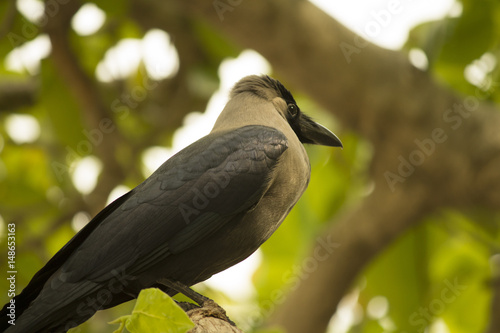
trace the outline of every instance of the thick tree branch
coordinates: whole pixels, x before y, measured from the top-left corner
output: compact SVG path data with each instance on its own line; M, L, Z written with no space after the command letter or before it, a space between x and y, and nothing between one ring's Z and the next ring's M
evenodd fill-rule
M186 312L190 318L195 324L196 326L187 333L242 333L244 332L229 323L229 322L222 318L219 318L218 314L214 313L213 309L206 307L196 308L190 310Z
M483 205L485 199L492 207L500 207L500 201L495 196L476 198L469 195L473 181L500 153L500 137L492 130L500 124L500 117L493 107L481 102L487 93L478 90L477 95L463 99L437 83L427 74L413 67L403 53L383 49L364 41L358 52L346 58L340 46L344 43L359 45L361 39L308 1L275 0L267 2L243 2L221 13L211 2L197 1L187 3L186 15L193 13L208 21L243 47L254 48L269 60L278 74L294 87L308 93L311 97L333 113L343 124L370 140L375 149L372 171L372 176L381 181L380 186L386 186L385 171L396 171L400 162L398 155L408 158L409 153L419 148L415 143L415 139L432 138L432 130L442 128L447 138L436 149L415 172L402 183L403 187L412 182L423 182L439 190L434 197L453 206L474 201ZM467 168L467 177L461 182L456 182L464 173ZM443 185L452 186L457 192L447 190ZM480 149L472 142L481 142ZM453 197L447 197L449 192L454 193ZM450 116L455 116L456 120L450 121ZM497 180L494 188L498 189Z
M424 188L419 187L408 189L408 195L396 196L384 187L378 187L363 203L360 207L351 212L347 213L332 225L321 238L328 239L328 243L339 245L326 259L318 260L318 268L309 275L295 292L291 293L286 301L277 311L269 322L269 326L280 326L286 329L286 333L313 332L324 332L329 321L339 302L363 268L381 251L390 243L415 224L433 208L426 205L426 192ZM310 256L314 258L315 250ZM307 311L311 307L315 311ZM315 248L323 245L317 244Z

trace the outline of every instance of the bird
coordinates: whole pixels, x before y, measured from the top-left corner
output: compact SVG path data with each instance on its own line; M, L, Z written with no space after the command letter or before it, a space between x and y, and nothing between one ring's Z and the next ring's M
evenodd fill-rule
M196 301L196 293L189 288L232 266L248 257L275 232L306 189L310 180L311 166L303 144L312 144L343 148L342 143L336 135L302 112L291 93L277 80L266 75L250 75L239 80L230 91L229 99L209 134L188 146L168 159L142 183L104 208L64 246L37 272L23 291L14 298L16 309L15 325L3 323L1 329L9 333L24 332L64 332L86 321L99 310L106 309L136 298L143 288L158 287L171 296L182 293ZM2 318L8 318L8 302L1 311Z

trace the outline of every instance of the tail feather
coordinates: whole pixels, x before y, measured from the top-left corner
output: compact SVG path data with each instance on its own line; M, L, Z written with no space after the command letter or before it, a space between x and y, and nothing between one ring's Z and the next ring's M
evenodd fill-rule
M104 306L96 299L93 308L89 308L87 302L91 301L96 296L100 286L92 282L86 281L86 282L71 284L63 284L55 289L46 285L38 297L18 316L14 324L6 330L7 333L26 332L65 332L69 329L76 326L89 318L98 310Z
M103 221L117 208L129 198L131 191L116 200L105 208L98 214L60 250L50 259L45 266L36 273L24 290L13 299L15 306L15 314L16 322L24 317L24 312L32 306L39 297L45 287L47 282L61 267L73 253L97 227ZM9 301L0 311L0 332L3 332L10 328L16 327L9 323L11 310L11 304Z
M134 296L123 291L115 292L106 286L89 281L75 283L64 283L53 289L49 284L45 286L40 294L16 320L14 326L7 323L7 327L2 327L2 332L11 333L42 332L65 332L71 328L77 326L87 320L100 310L115 306L134 298Z

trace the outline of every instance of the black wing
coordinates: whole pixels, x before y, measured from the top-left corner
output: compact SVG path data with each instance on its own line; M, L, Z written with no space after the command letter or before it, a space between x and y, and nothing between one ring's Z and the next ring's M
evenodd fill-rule
M196 244L204 238L208 237L236 215L244 212L256 205L269 186L272 171L282 153L287 149L287 138L279 131L265 126L247 126L237 130L209 135L181 151L166 162L144 182L137 187L122 205L106 218L79 248L62 268L63 273L62 280L72 282L78 281L84 278L94 281L101 281L109 279L111 270L126 270L130 274L136 274L150 267L163 258L171 254L180 252Z
M274 167L287 148L287 138L278 130L263 126L247 126L233 131L211 134L196 142L172 157L140 185L108 206L100 213L49 261L47 265L38 272L28 286L16 299L28 304L37 296L46 281L57 271L56 281L73 283L84 280L100 283L112 278L113 271L125 270L130 274L138 274L171 254L180 252L193 246L216 231L235 216L244 212L256 205L269 187Z

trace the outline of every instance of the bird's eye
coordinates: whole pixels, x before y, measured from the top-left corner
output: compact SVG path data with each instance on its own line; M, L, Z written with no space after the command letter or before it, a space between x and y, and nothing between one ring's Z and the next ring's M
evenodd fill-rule
M288 111L292 116L296 116L298 112L298 108L297 105L293 104L288 104Z

